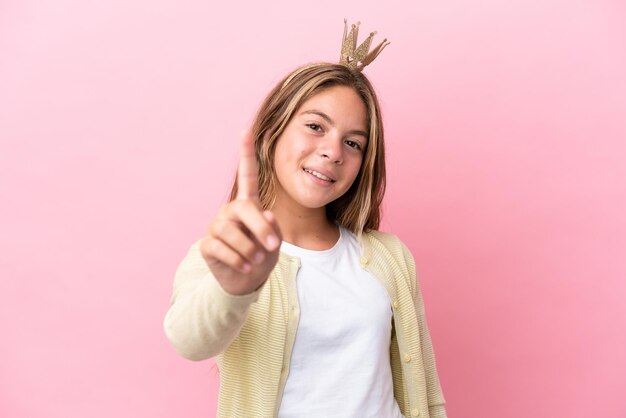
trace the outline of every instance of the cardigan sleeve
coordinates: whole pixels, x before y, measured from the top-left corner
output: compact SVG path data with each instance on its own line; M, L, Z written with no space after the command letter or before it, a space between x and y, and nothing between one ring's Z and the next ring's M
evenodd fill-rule
M233 295L226 292L211 273L200 251L200 241L196 241L191 247L176 271L170 305L164 320L164 332L176 351L182 356L191 360L203 360L217 355L224 351L238 335L246 319L251 304L257 301L263 286L251 293L244 295Z
M441 387L436 367L435 357L431 339L427 324L424 305L417 278L414 258L406 246L402 244L405 260L406 260L410 278L413 282L415 287L414 298L415 309L417 314L418 324L420 332L421 343L428 396L429 414L431 418L446 418L445 399Z

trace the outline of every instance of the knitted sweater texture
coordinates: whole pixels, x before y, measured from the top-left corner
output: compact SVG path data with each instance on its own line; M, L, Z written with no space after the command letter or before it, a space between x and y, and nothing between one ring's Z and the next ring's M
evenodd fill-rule
M223 290L208 268L201 254L198 240L180 264L175 276L171 303L164 320L165 333L177 352L184 357L193 360L203 360L214 356L220 371L220 391L218 403L218 417L276 417L289 371L290 359L299 319L299 310L296 283L296 276L300 263L299 258L282 253L276 266L262 287L251 293L239 296L230 294ZM393 313L393 326L390 344L390 357L395 397L402 413L407 417L446 418L445 403L436 368L434 353L426 321L424 307L416 276L414 260L406 246L396 236L378 231L370 231L363 234L363 253L360 265L379 280L386 290Z

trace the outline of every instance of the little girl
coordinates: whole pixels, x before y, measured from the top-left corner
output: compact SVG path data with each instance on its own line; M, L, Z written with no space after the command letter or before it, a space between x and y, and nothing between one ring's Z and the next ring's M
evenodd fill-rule
M361 71L384 48L385 41L368 54L370 38L356 49L357 25L353 25L349 35L344 32L341 63L318 63L301 66L276 85L261 106L251 131L242 135L238 174L229 201L211 222L205 237L193 244L177 270L171 304L164 321L165 333L179 354L194 361L215 357L220 371L219 417L361 417L384 418L415 417L446 418L445 406L411 252L396 236L378 231L385 180L384 137L379 104L373 87Z

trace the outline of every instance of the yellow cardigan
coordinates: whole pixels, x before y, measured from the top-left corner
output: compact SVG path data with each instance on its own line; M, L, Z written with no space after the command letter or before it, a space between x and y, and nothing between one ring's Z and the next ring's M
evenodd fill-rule
M220 389L218 405L218 417L276 417L289 371L291 354L299 319L299 309L296 285L296 274L300 265L300 259L281 253L276 266L263 286L250 294L238 296L227 293L212 276L201 254L198 241L192 245L176 273L170 307L164 319L165 333L177 352L184 357L193 360L201 360L216 356L216 362L220 369ZM446 418L445 402L438 378L430 335L427 327L423 303L416 277L414 260L406 246L394 235L377 231L363 233L363 254L360 265L378 279L387 291L393 312L393 327L390 348L390 357L395 398L405 417Z

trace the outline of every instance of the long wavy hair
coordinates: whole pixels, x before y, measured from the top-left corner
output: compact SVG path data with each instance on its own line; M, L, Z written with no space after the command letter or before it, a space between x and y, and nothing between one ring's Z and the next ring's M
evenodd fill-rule
M360 170L353 184L346 193L326 206L326 213L329 220L336 222L359 236L365 231L378 229L381 218L381 206L385 190L386 178L383 125L379 103L374 88L363 73L343 65L331 63L315 63L300 67L288 75L275 86L265 99L259 109L252 127L252 132L259 169L259 197L261 205L264 209L271 209L275 202L277 180L274 165L274 153L277 142L288 123L299 108L306 100L325 89L335 86L347 86L353 88L362 100L366 108L369 140L367 144ZM234 200L237 194L237 183L235 179L229 199Z

